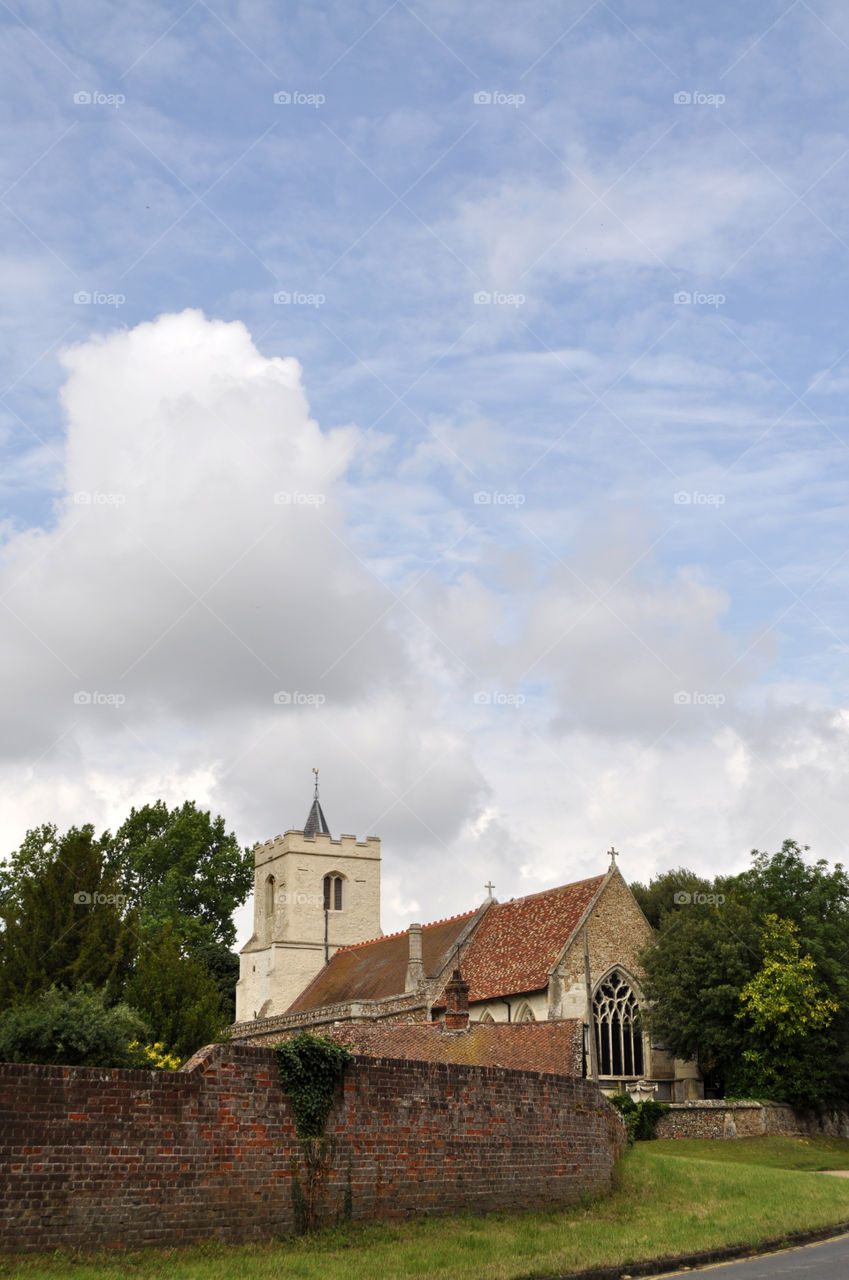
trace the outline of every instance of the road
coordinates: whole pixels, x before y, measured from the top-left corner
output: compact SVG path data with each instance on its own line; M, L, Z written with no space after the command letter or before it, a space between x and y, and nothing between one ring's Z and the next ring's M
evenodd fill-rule
M849 1280L849 1233L834 1239L743 1260L727 1262L689 1270L664 1273L663 1280L673 1277L714 1277L718 1280Z

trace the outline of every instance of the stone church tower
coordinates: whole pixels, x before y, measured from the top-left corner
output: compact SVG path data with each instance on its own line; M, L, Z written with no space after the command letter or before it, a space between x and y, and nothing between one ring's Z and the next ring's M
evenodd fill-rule
M333 840L318 798L318 780L316 771L315 794L303 831L291 830L255 847L254 933L240 953L240 978L236 987L236 1022L282 1015L339 948L382 936L380 921L380 838L371 836L361 843L351 834Z

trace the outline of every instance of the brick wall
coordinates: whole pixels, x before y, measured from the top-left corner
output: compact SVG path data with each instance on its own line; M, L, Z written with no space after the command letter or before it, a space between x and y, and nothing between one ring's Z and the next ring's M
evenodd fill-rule
M202 1238L261 1239L294 1229L291 1158L294 1153L302 1184L307 1172L289 1103L280 1087L271 1049L221 1044L204 1049L178 1073L0 1064L0 1239L6 1249L168 1244ZM609 1186L613 1165L625 1142L622 1121L590 1081L494 1068L359 1058L350 1064L325 1131L332 1148L330 1172L319 1204L321 1221L334 1222L341 1213L349 1190L354 1219L565 1204Z
M840 1111L820 1116L813 1112L796 1112L787 1105L752 1101L730 1102L723 1100L700 1100L689 1102L671 1104L669 1112L660 1119L657 1125L657 1137L662 1138L742 1138L765 1135L776 1136L803 1136L821 1133L841 1137L849 1137L849 1114Z

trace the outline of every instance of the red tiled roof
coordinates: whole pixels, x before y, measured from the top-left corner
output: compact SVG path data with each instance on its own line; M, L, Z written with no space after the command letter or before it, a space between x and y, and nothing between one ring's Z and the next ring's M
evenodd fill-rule
M472 1002L541 989L547 985L551 969L604 880L604 875L503 903L493 903L486 912L462 961L462 976L470 984L469 1001Z
M360 1054L372 1057L384 1057L502 1067L581 1076L583 1067L583 1033L581 1020L568 1019L538 1023L471 1023L466 1031L446 1031L441 1023L397 1024L376 1027L372 1024L344 1024L336 1026L331 1033L333 1038Z
M386 937L340 949L290 1006L287 1012L301 1012L352 1000L375 999L403 994L409 956L409 930ZM422 956L424 972L429 976L434 975L441 959L452 946L475 913L470 912L422 927Z

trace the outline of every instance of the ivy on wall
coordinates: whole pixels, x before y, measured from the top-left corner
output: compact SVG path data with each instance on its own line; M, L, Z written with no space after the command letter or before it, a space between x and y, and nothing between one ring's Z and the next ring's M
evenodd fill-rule
M295 1116L296 1132L301 1144L306 1165L305 1188L299 1179L297 1157L292 1156L292 1198L296 1230L300 1234L318 1227L318 1210L326 1185L333 1153L332 1146L323 1136L337 1086L352 1055L346 1048L329 1038L302 1032L292 1039L277 1046L275 1052L281 1084L291 1102ZM341 1218L351 1218L351 1162L349 1157L345 1198Z

